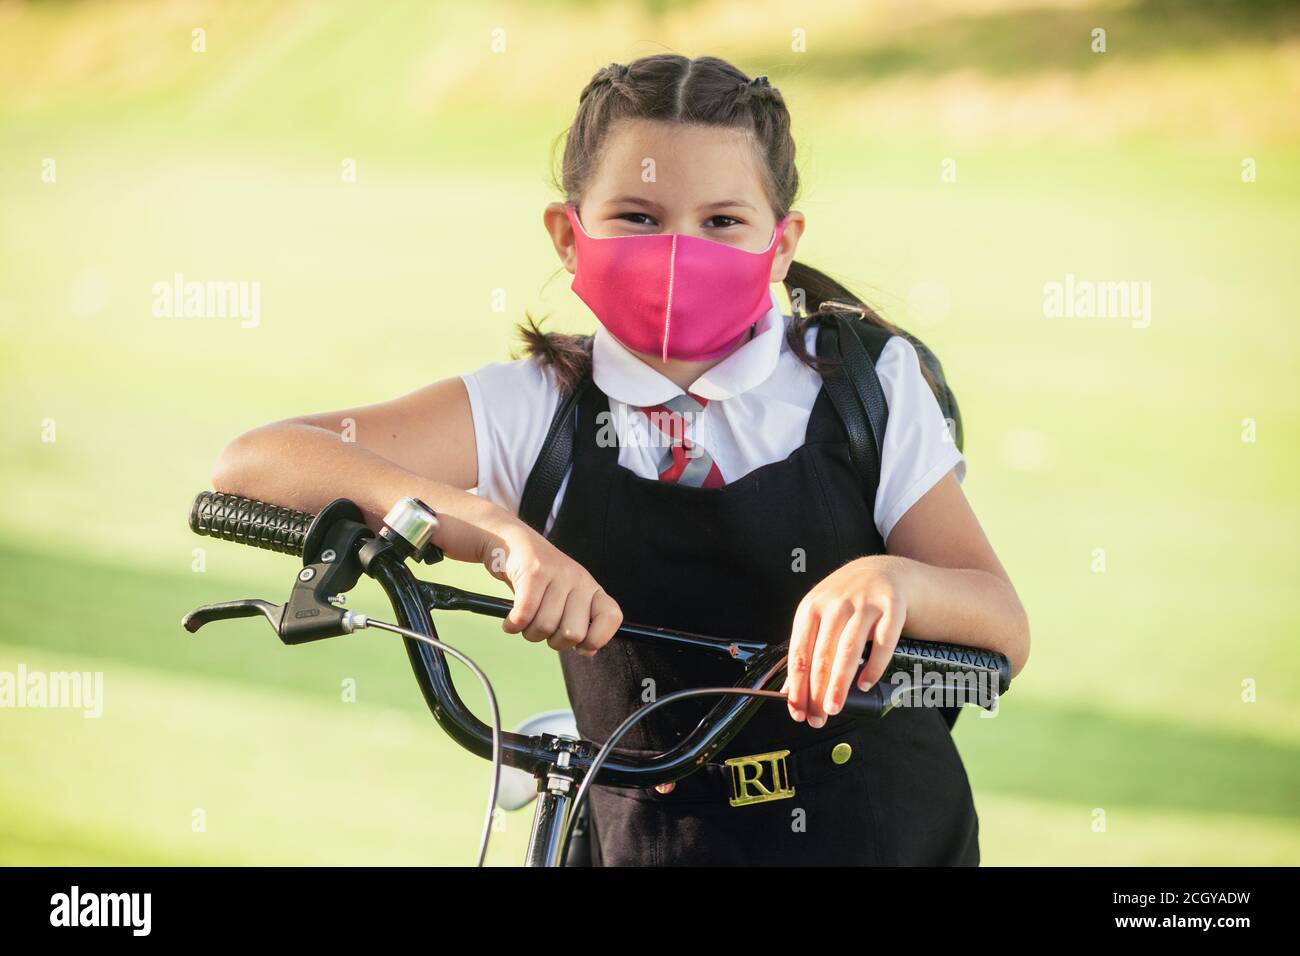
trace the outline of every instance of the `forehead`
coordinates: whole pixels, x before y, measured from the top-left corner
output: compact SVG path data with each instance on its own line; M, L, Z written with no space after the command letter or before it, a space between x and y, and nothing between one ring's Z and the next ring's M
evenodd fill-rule
M721 194L747 199L757 206L765 199L764 181L753 136L747 129L645 120L622 120L611 125L602 148L602 155L587 190L587 200L598 201L607 196L630 191L666 202L671 198L685 202L715 198ZM653 179L646 170L653 169Z

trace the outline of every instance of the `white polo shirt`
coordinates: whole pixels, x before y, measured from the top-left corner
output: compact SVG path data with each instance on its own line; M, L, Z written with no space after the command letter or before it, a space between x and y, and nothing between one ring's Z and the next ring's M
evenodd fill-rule
M773 294L771 309L757 322L753 337L695 381L688 392L709 400L700 414L688 417L684 436L710 453L726 482L734 481L760 466L785 459L803 443L810 413L823 383L819 374L795 357L785 338L789 321ZM965 478L965 460L953 442L936 399L923 378L915 349L904 337L894 336L886 343L876 367L889 410L873 517L883 541L910 507L954 467L959 481ZM516 514L524 488L561 398L552 370L534 358L494 363L462 376L469 394L477 444L478 494ZM655 479L664 453L663 439L639 408L661 404L684 390L639 359L599 325L593 341L592 370L595 384L610 398L611 421L621 428L618 463L641 477ZM568 485L566 474L545 528L553 524ZM815 355L815 329L808 330L807 351Z

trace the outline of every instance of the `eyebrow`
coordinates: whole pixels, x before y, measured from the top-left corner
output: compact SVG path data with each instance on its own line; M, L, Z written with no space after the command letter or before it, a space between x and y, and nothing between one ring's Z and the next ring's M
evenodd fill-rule
M658 202L634 195L620 195L607 201L612 204L625 203L638 205L657 210L662 210L662 206ZM726 199L702 205L700 209L710 209L734 207L756 208L750 203L741 199Z

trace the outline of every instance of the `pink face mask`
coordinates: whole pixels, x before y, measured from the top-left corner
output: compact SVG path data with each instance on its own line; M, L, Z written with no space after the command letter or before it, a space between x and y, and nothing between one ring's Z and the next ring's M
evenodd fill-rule
M707 360L724 354L739 343L747 330L771 308L770 285L771 265L788 216L777 224L770 244L763 252L753 253L708 239L681 234L661 234L595 238L586 233L572 204L565 207L576 236L577 268L572 290L586 303L606 329L627 348L643 353L658 354L664 359Z

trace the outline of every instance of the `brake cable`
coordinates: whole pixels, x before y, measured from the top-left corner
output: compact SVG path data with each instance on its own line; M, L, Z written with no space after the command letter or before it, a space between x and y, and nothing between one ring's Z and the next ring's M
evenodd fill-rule
M343 625L349 633L367 627L392 633L427 644L454 657L466 665L482 684L488 698L491 714L492 744L492 774L487 811L480 843L476 866L483 867L486 855L499 791L502 764L502 726L496 695L489 679L479 666L468 656L451 645L404 627L373 619L366 615L349 611L343 615Z

